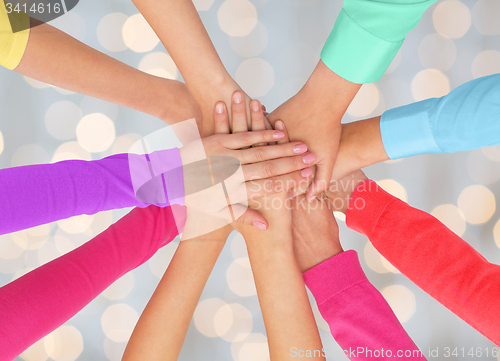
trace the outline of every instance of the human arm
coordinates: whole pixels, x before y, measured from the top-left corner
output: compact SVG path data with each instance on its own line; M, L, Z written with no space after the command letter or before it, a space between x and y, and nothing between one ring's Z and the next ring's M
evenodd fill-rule
M367 236L378 251L398 269L418 286L496 344L500 344L500 311L498 307L498 298L500 294L500 266L490 263L471 246L431 215L411 207L407 204L384 191L373 181L367 180L361 182L353 194L349 196L350 200L349 207L346 211L346 222L349 227ZM364 175L357 178L363 180Z
M328 199L316 200L309 204L303 201L304 195L295 198L292 211L293 221L293 238L295 254L306 285L312 293L317 303L320 312L330 328L332 335L349 359L358 360L392 359L400 351L410 352L412 356L401 357L407 360L425 360L423 356L406 332L381 294L369 281L362 269L356 252L351 250L344 252L339 240L339 231ZM379 357L373 357L374 350L378 350ZM382 357L379 353L384 349ZM371 350L371 354L366 350Z
M466 82L441 98L433 98L389 110L381 116L343 125L342 133L337 162L334 168L332 179L340 179L353 171L378 162L421 154L451 153L500 144L500 73Z
M78 248L36 269L0 288L0 361L12 360L29 346L54 330L72 317L121 276L147 261L157 250L175 238L179 232L173 218L171 207L161 208L151 206L144 209L136 208L96 237Z

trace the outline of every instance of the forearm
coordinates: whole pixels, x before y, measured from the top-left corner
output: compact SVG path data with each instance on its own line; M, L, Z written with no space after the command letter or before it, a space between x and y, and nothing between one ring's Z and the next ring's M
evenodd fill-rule
M156 290L141 316L136 326L126 349L122 360L144 360L157 361L177 360L180 352L191 320L204 287L231 230L229 226L207 235L193 239L181 241L174 256Z
M161 78L144 73L102 53L82 43L63 32L47 24L43 24L30 29L30 37L24 55L19 65L15 68L16 72L41 81L66 89L124 106L149 114L161 119L170 124L199 116L199 109L187 90L184 84L177 81Z

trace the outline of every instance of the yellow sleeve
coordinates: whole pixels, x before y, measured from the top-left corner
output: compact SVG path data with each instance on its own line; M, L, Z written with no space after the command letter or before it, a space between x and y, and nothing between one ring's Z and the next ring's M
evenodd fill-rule
M11 13L9 18L4 1L0 0L0 65L10 69L14 69L19 65L26 48L29 36L29 26L30 18L26 13L22 12L18 13L16 12ZM26 29L15 33L14 34L12 28L19 29ZM16 23L11 24L11 21Z

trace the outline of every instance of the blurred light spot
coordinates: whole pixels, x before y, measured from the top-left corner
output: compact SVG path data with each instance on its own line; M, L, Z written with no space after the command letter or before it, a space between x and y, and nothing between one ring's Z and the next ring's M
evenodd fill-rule
M250 262L248 257L242 257L234 260L228 268L226 274L226 279L230 290L236 294L242 297L247 297L256 295L256 289Z
M407 202L407 194L406 190L401 184L394 180L390 179L385 179L377 182L378 185L386 191L395 197L399 198L405 202Z
M57 139L62 140L67 140L76 137L76 127L83 115L81 110L77 105L70 101L61 101L55 103L50 106L45 115L45 124L49 133Z
M128 341L139 318L138 313L128 304L121 303L110 306L104 312L101 319L101 324L104 334L110 339L115 342L126 342Z
M4 149L4 141L3 136L1 130L0 133L0 155L1 155Z
M124 352L127 345L127 342L115 342L106 337L104 341L104 349L106 357L111 361L121 361L123 357Z
M226 304L223 300L216 298L209 298L211 299L206 299L200 302L196 308L193 317L196 328L198 331L207 337L213 338L218 336L215 326L214 319L215 321L215 316L221 307L225 306Z
M129 153L130 150L133 145L142 138L140 135L134 133L130 133L130 134L123 135L117 138L114 143L112 147L112 153L115 154Z
M156 52L145 55L139 64L138 69L149 74L173 80L177 79L178 75L178 70L174 62L171 57L167 54L163 52Z
M479 224L486 223L493 215L496 209L495 195L489 189L482 185L473 185L464 189L459 196L458 201L458 207L463 213L467 222L474 224Z
M124 25L123 24L122 34L124 42L128 48L135 52L141 53L151 51L157 46L160 41L156 34L141 14L135 14L127 19Z
M35 268L27 267L22 269L21 269L16 272L13 276L11 282L19 278L32 271Z
M403 323L407 322L414 314L416 310L416 300L415 296L412 291L405 287L401 285L392 285L385 288L381 291L382 294L389 304L400 322Z
M48 335L43 339L46 353L55 361L74 361L80 356L83 351L84 345L82 336L79 330L73 326L63 325Z
M24 253L25 249L17 244L12 238L10 234L5 235L0 235L0 258L4 260L8 260L15 259L19 257Z
M11 236L14 242L20 247L26 250L33 250L41 248L45 244L49 238L50 234L53 224L46 224L40 226L12 233L11 232Z
M80 144L75 141L71 141L73 142L68 142L64 143L58 147L51 161L51 163L67 160L84 160L88 161L92 159L91 153L82 148Z
M85 149L90 152L103 152L111 146L115 139L115 127L113 121L103 114L99 113L93 113L82 118L77 127L76 131L78 143Z
M101 233L113 224L113 213L110 209L110 211L104 211L93 215L93 220L90 226L92 233L96 235Z
M268 45L268 32L266 27L262 23L258 22L255 27L248 35L244 36L230 37L229 41L232 49L239 55L243 57L255 57L261 54Z
M161 279L163 276L174 255L179 244L179 241L173 241L168 244L157 251L156 253L148 262L149 267L151 271L157 278Z
M54 241L56 248L61 255L63 255L75 249L76 245L68 238L61 235L55 235L54 237Z
M24 76L25 81L30 85L36 89L42 89L52 87L52 85L36 80L26 76Z
M444 37L439 34L432 34L425 37L420 43L418 49L418 53L421 64L426 68L434 68L443 71L449 70L455 62L457 57L457 52L455 44L451 39Z
M87 115L93 113L101 113L105 115L113 121L117 120L119 113L119 105L115 104L99 99L88 96L84 96L80 103L80 107L84 115Z
M412 95L415 101L419 101L424 100L429 98L440 97L444 96L450 92L450 82L447 76L438 69L425 69L416 74L412 81L411 86Z
M75 216L70 218L57 221L57 224L61 229L70 234L75 234L84 232L89 228L92 223L94 216L92 215L88 215L82 214L84 215Z
M310 299L311 303L311 308L312 308L316 323L320 329L330 332L330 329L328 324L324 319L321 314L315 301Z
M478 0L472 9L472 21L475 27L481 35L496 35L500 34L500 2L497 0Z
M36 266L40 266L45 264L57 258L61 255L58 251L53 240L54 239L49 239L49 241L44 244L37 252L38 265Z
M398 274L400 272L377 251L369 241L364 248L364 254L365 260L369 268L376 272L381 274L390 272Z
M50 25L55 27L78 40L83 42L85 38L86 34L86 29L85 20L73 10L66 13L62 16L50 21Z
M255 6L250 2L246 0L226 0L219 9L217 15L219 25L224 32L231 36L246 36L254 29L257 24L257 12Z
M299 90L303 87L307 80L307 78L298 77L294 77L283 82L281 86L278 91L279 103L283 103L292 97L299 92Z
M400 63L402 58L401 51L398 51L398 52L394 58L390 65L386 71L386 74L390 73L396 70Z
M32 345L21 354L20 357L25 361L46 361L49 357L46 352L44 342L43 338Z
M235 361L268 361L270 356L269 355L269 351L267 337L260 333L251 333L243 341L235 342L231 343L231 352L232 356Z
M102 296L110 300L117 300L125 298L132 290L134 286L134 277L132 272L129 272L116 281L111 285L104 291L102 292Z
M193 2L198 12L199 11L206 11L210 9L214 2L214 0L193 0Z
M397 159L384 161L384 163L389 164L393 164L398 163L404 160L404 158L399 158L401 159Z
M487 147L481 148L482 151L485 156L490 160L496 162L500 162L500 146L494 146L492 147Z
M375 110L378 105L380 101L381 96L375 84L369 83L371 84L364 84L359 91L351 103L347 111L348 114L354 117L362 117L366 116L370 114Z
M231 253L233 258L236 259L244 257L248 257L248 253L246 243L244 237L238 232L234 231L232 234L230 248L231 246Z
M460 237L465 233L466 229L466 223L465 216L461 210L455 206L451 204L444 204L439 206L438 206L432 210L431 215L435 217L440 221L447 227Z
M475 58L472 63L472 73L474 78L478 78L498 73L500 73L500 52L495 50L485 50L487 51L480 52Z
M274 71L271 65L265 61L259 58L252 58L241 63L236 72L236 80L238 83L247 93L251 98L261 97L265 95L273 88L275 81Z
M24 254L20 256L20 257L12 259L2 259L0 263L0 273L2 273L8 275L12 275L24 268L26 268L27 257Z
M12 167L17 167L27 165L48 163L50 159L47 151L40 146L36 144L27 144L18 148L14 153L11 159L11 163Z
M486 185L496 183L500 178L500 167L490 166L490 161L481 150L477 149L470 152L467 158L467 169L469 174L472 179L478 183Z
M500 220L499 220L496 225L494 229L494 237L496 245L500 248Z
M99 23L97 27L97 34L98 40L101 46L107 50L113 52L118 52L126 50L127 46L123 39L122 33L122 29L124 25L128 18L128 16L122 13L112 13L104 16Z
M222 307L218 310L214 318L215 330L220 337L226 341L231 342L243 341L250 333L253 327L253 320L252 315L249 310L240 304L234 303Z
M433 15L433 21L436 31L442 35L449 38L460 38L466 34L471 25L471 15L468 7L461 2L456 0L447 0L438 4L434 10Z
M333 212L334 215L336 219L341 221L345 222L346 217L344 213L340 212Z

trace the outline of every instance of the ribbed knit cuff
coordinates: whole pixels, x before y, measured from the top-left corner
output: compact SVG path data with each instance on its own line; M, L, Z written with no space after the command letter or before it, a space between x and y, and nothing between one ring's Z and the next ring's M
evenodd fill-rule
M361 267L357 252L352 249L334 256L326 260L307 271L303 275L304 281L306 285L312 293L318 305L320 305L329 299L340 293L348 288L361 282L367 281L367 277Z
M388 204L394 201L400 201L399 199L391 195L378 186L377 183L372 180L366 180L357 187L350 200L348 209L346 213L346 225L350 228L369 237L376 225L380 217Z
M381 78L389 66L405 40L394 42L384 40L372 34L357 24L348 14L343 8L338 16L333 29L324 46L321 55L322 61L333 71L340 76L349 81L360 84L375 82Z
M389 110L383 113L380 122L380 128L383 144L387 154L392 159L396 159L421 154L438 154L443 152L436 143L434 137L429 115L429 110L439 99L433 98Z
M11 14L7 14L7 12L4 1L0 1L0 65L12 70L18 66L22 59L28 42L30 31L30 18L26 13L13 11Z

